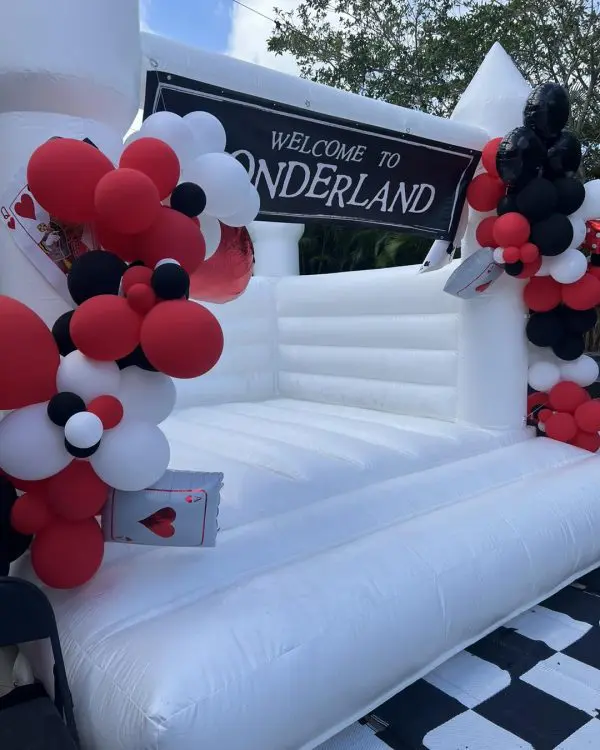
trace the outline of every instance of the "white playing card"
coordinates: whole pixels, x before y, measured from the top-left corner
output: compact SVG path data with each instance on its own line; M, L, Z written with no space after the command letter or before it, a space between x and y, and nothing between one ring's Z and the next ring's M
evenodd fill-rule
M445 292L462 299L473 299L485 292L503 273L503 268L495 263L493 257L493 250L489 248L480 248L460 264L447 280L444 288Z
M215 546L218 527L217 519L223 478L223 474L180 471L167 471L159 481L150 488L139 492L124 492L113 490L103 512L102 524L105 540L146 545L184 547Z

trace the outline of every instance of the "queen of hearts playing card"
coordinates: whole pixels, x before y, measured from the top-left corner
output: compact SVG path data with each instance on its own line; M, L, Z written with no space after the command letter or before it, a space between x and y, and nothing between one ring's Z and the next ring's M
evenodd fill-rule
M112 490L103 512L102 525L105 540L110 541L155 546L188 547L215 547L218 528L218 515L223 474L168 470L155 485L139 492L128 492Z

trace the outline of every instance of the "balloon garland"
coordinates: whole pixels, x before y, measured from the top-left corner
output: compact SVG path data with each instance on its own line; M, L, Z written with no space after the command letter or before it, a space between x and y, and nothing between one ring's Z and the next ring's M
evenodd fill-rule
M600 179L583 184L576 176L582 157L581 144L574 134L564 129L571 113L568 92L558 84L546 83L532 90L524 108L523 123L504 137L489 141L482 153L483 170L469 185L467 199L471 209L470 222L479 244L493 249L495 262L510 276L526 280L523 293L528 315L526 334L530 344L528 423L536 426L539 434L595 452L600 448L600 401L591 399L586 389L598 378L599 368L594 359L584 354L584 337L597 323L596 307L600 304L600 194ZM592 251L589 259L584 250Z
M29 190L40 205L61 223L90 225L102 249L91 251L75 259L66 278L75 309L60 316L50 330L31 309L11 297L0 296L0 343L7 360L0 372L0 409L11 411L0 423L0 469L8 482L23 493L7 505L13 539L31 541L31 561L36 574L46 585L57 588L73 588L90 580L101 565L105 545L97 519L107 499L109 489L139 491L155 483L166 471L170 458L169 444L158 424L168 417L175 405L176 391L172 378L196 378L210 371L220 359L225 341L218 319L204 306L190 299L190 276L194 277L194 297L202 299L204 277L233 285L236 292L219 300L224 302L245 290L252 272L247 252L242 266L233 273L220 252L222 221L238 227L255 219L259 208L258 195L241 164L224 151L226 139L221 122L207 113L193 113L184 119L164 111L149 117L125 146L117 167L90 142L54 137L34 151L26 168ZM206 299L214 294L208 283Z

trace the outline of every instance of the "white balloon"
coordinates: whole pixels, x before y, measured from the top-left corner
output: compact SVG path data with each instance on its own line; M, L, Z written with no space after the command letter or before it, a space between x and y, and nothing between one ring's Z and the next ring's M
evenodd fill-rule
M223 223L231 227L242 227L246 226L256 219L260 209L260 197L256 188L250 183L249 183L244 204L238 210L235 214L223 218Z
M551 270L552 266L551 264L552 258L546 256L542 256L542 262L540 268L536 273L535 276L547 276L551 275Z
M570 284L575 282L584 276L587 270L587 258L583 253L574 248L569 248L559 255L551 258L549 264L551 277L561 284Z
M64 437L70 444L76 448L87 449L93 447L101 440L103 433L103 423L97 415L90 412L78 412L69 418L64 427Z
M572 216L568 217L573 229L573 239L571 245L574 248L579 248L586 238L587 229L585 221L581 218L577 216Z
M493 250L493 258L494 262L501 265L504 264L503 252L503 248L499 247L498 247Z
M87 403L100 395L117 395L119 389L121 374L117 364L113 362L101 362L87 358L80 351L73 351L62 359L57 374L57 387L59 392L72 392L80 396Z
M206 253L205 260L212 256L219 246L222 232L219 220L206 214L202 213L199 218L201 231L205 241L206 249Z
M561 363L560 367L561 377L562 380L569 380L574 382L583 387L587 387L596 381L599 375L600 369L597 362L591 357L587 355L581 355L580 357L572 361Z
M190 127L180 116L168 111L160 111L151 115L143 122L139 132L140 137L152 137L161 140L170 146L175 151L182 167L194 157L194 136Z
M160 429L155 425L131 418L125 418L113 429L106 431L98 449L91 458L90 462L97 475L108 485L122 491L139 491L152 485L163 475L168 466L170 458L170 447L167 439Z
M582 205L575 214L579 215L586 221L594 219L600 219L600 179L588 181L585 185L585 190L586 196Z
M533 363L529 368L528 375L528 383L535 391L547 392L559 382L561 377L560 370L558 366L549 362L543 361Z
M16 478L27 480L40 480L50 477L64 469L72 460L72 456L67 452L64 442L64 430L51 422L47 414L47 403L38 403L11 412L0 423L0 467L8 474Z
M225 152L226 142L226 132L220 120L210 113L203 111L196 111L185 115L183 119L190 128L194 136L194 156L199 156L206 153Z
M189 181L200 185L206 194L206 204L204 212L214 217L219 218L236 213L239 206L243 206L249 183L249 176L242 164L229 154L221 153L209 153L196 158L184 168L181 181Z
M176 398L176 388L172 378L158 372L151 372L132 366L123 370L121 377L121 385L118 396L123 406L125 417L158 424L166 419L174 409Z

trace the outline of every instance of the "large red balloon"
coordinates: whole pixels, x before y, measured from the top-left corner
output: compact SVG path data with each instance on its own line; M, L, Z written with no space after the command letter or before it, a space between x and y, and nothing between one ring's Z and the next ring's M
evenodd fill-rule
M148 176L154 183L158 189L160 200L166 199L177 185L180 174L180 163L174 150L167 144L159 139L148 137L142 137L134 141L125 148L120 160L120 167L138 170Z
M557 412L553 414L544 422L546 437L563 442L569 442L577 435L577 425L574 418L571 414Z
M71 589L87 583L96 573L101 565L104 553L104 542L101 530L95 519L90 519L74 522L57 519L35 536L31 546L31 560L33 569L42 582L49 587L60 589Z
M497 171L496 162L497 153L499 146L503 139L502 137L497 137L487 143L482 152L481 160L484 167L490 176L498 178L499 176Z
M590 433L579 431L576 435L570 442L573 445L593 453L598 451L600 447L600 436L596 433Z
M561 381L549 391L549 402L552 408L558 411L572 413L582 404L590 400L590 396L584 388L572 381Z
M172 377L183 378L193 378L204 374L214 367L222 354L224 343L223 332L217 318L206 308L194 302L183 300L163 302L154 307L144 319L141 332L141 344L143 352L151 364L159 371Z
M136 170L119 168L105 175L98 183L94 195L97 218L96 222L99 227L106 226L110 231L125 235L133 235L147 230L157 218L161 205L158 190L153 181L146 175Z
M11 525L17 532L27 535L37 534L44 528L51 523L54 517L48 506L46 498L43 493L34 491L25 493L16 500L11 510Z
M57 516L70 521L79 521L92 518L100 513L106 501L108 494L108 487L95 473L89 462L76 460L46 482L46 493L48 508Z
M154 268L159 261L168 258L176 259L189 275L193 273L204 259L206 250L204 239L197 224L188 217L181 213L165 206L161 206L157 219L148 230L136 236L137 258L143 261L147 266Z
M546 312L551 310L558 306L562 300L562 290L561 285L549 276L531 278L524 288L524 301L527 307L536 312Z
M506 191L505 185L497 178L485 173L483 173L474 178L469 185L467 189L467 200L469 204L474 210L482 212L492 211L497 207L500 200Z
M580 405L575 412L575 419L579 430L589 433L596 433L600 432L600 401L596 400L590 400Z
M132 309L125 298L115 295L98 295L85 301L74 311L69 328L72 340L79 351L89 358L102 361L113 361L126 357L139 345L142 317Z
M111 230L107 227L99 223L93 224L93 233L98 243L106 250L116 255L127 262L138 260L136 255L137 249L131 235L125 235Z
M58 349L50 331L40 317L23 303L9 297L0 296L0 354L2 361L0 368L0 410L10 410L20 408L34 403L49 400L56 392L56 375L60 360Z
M112 163L100 150L82 141L66 138L56 138L48 141L35 150L30 159L27 168L27 180L29 188L38 202L48 213L62 221L73 224L89 223L95 216L94 195L97 184L105 175L114 170Z
M493 228L493 234L497 245L502 247L515 246L520 247L528 241L530 233L530 225L527 219L522 215L515 212L511 212L498 217Z
M494 237L494 227L498 217L494 216L483 218L483 220L478 224L476 231L476 237L478 244L482 247L486 247L495 248L499 246Z
M572 309L581 311L593 308L600 304L600 280L590 273L586 273L581 279L571 284L562 285L562 298L565 305Z

